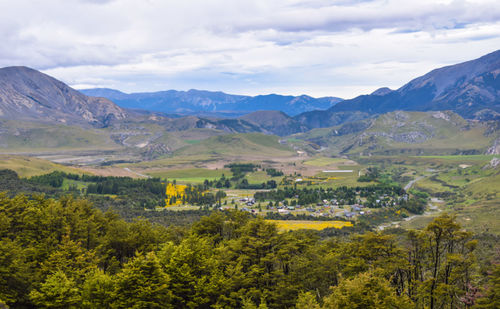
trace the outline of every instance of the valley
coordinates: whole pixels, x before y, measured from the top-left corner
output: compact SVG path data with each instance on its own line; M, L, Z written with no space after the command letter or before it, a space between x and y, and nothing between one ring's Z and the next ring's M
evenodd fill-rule
M456 67L442 68L414 80L396 91L385 89L350 100L340 101L333 97L315 99L305 96L237 96L199 91L126 94L106 89L79 92L47 75L25 67L0 68L0 226L2 254L9 254L36 277L34 285L21 277L4 295L0 278L0 296L11 304L27 306L45 301L47 286L68 281L84 299L115 300L122 296L119 284L133 263L153 263L157 272L165 273L176 306L187 307L186 300L202 304L221 304L229 308L241 306L244 297L263 304L268 296L275 308L292 307L306 295L300 291L322 289L322 294L311 298L327 304L332 278L374 276L391 290L394 278L399 278L400 300L425 303L434 297L426 292L413 292L414 285L405 283L422 264L417 259L408 261L406 256L417 255L430 262L436 253L429 244L437 242L439 260L462 267L484 277L473 284L483 285L500 237L500 133L496 72L500 69L500 54L496 52L475 60L477 70L462 74ZM102 283L113 287L114 295L82 296ZM470 284L441 282L456 293L468 296ZM66 255L85 266L54 272L59 262L69 265ZM188 273L207 261L211 263L188 279L179 278L179 266ZM210 296L203 300L183 294L184 289ZM474 94L474 87L485 83L496 88ZM446 235L448 255L435 238ZM468 108L464 101L475 97L482 104ZM472 252L477 248L480 270L476 269ZM462 299L443 292L442 300L449 296L462 305ZM421 289L434 277L414 284ZM144 103L150 110L128 109ZM205 291L205 280L218 289ZM259 110L266 106L283 106L277 110ZM431 278L431 270L426 268L421 276ZM443 71L450 72L445 81L439 79ZM22 271L15 269L3 273L19 275ZM311 282L305 280L312 274L320 279ZM461 272L456 275L461 280L470 280ZM104 95L109 98L89 97L84 94ZM30 296L26 296L23 286L29 286ZM88 274L79 274L87 268L94 270ZM283 295L286 285L292 296ZM241 107L253 102L252 110ZM208 259L193 256L210 254ZM40 261L41 271L32 261ZM42 248L52 248L56 255Z

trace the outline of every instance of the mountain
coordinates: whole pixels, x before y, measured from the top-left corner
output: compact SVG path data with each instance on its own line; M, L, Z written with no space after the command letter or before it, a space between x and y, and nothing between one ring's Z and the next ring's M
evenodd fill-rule
M285 96L276 94L253 96L233 95L220 92L215 92L198 90L180 91L171 90L165 91L145 93L135 93L127 94L116 90L104 88L80 90L83 94L96 97L104 97L125 108L142 109L167 113L190 114L198 115L206 112L225 114L236 113L240 115L260 110L279 110L284 112L289 115L296 115L307 111L320 110L325 110L343 100L335 97L314 98L305 95L297 96Z
M292 136L296 138L314 143L325 148L324 152L336 155L342 154L347 155L396 155L403 154L407 155L480 154L487 153L496 142L498 137L498 130L489 126L495 122L470 122L453 112L447 111L412 112L396 111L359 121L352 122L329 128L320 128Z
M296 120L291 117L280 111L257 111L238 118L254 124L262 128L268 132L276 135L283 136L292 134L300 132L304 132L309 129Z
M60 81L38 71L25 67L7 67L0 69L0 118L14 120L29 120L73 124L89 124L100 127L107 126L111 121L127 118L127 113L108 99L89 97L73 89Z
M303 124L309 127L326 127L339 124L350 118L346 114L358 113L373 114L380 114L398 110L413 111L425 111L452 110L467 119L500 119L500 49L477 59L454 65L436 69L411 81L397 90L393 91L388 88L382 88L369 95L362 95L350 100L343 101L330 108L325 112L309 112L298 115L294 117ZM344 116L338 118L339 113Z
M258 125L247 121L243 119L210 119L193 116L185 116L187 117L175 118L165 118L157 123L168 131L180 131L194 129L210 129L217 130L228 133L238 133L261 132L266 132Z

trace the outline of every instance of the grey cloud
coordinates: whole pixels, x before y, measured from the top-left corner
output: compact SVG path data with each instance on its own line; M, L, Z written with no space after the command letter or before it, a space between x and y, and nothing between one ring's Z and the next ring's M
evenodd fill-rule
M409 1L381 0L314 0L310 1L228 0L191 0L187 1L139 0L98 1L94 0L53 0L41 1L17 0L0 2L0 66L27 65L44 71L73 84L86 84L110 86L129 91L158 90L172 88L201 88L239 92L250 89L255 93L266 90L317 89L324 95L335 85L342 85L347 92L365 85L396 86L407 79L408 74L419 74L447 61L466 60L498 48L500 40L495 34L500 32L500 9L495 1L483 2L462 1L439 5L431 0ZM330 95L349 96L344 93L338 94L333 87ZM405 64L410 59L414 64Z
M500 21L500 6L496 3L487 3L483 4L458 1L447 4L435 4L407 5L403 2L394 2L390 5L383 6L383 1L370 1L370 6L357 6L366 1L342 1L343 6L335 5L320 7L307 7L300 10L287 9L279 10L263 17L255 19L248 19L240 23L236 23L234 27L237 31L249 31L269 29L285 32L303 32L318 31L337 32L355 28L367 31L382 28L411 29L415 31L458 28L470 24ZM379 5L373 5L374 2Z

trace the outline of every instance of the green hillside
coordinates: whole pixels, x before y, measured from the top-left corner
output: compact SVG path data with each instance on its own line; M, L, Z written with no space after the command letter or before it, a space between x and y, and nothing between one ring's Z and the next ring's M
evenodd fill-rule
M495 132L489 132L486 124L470 123L454 113L447 111L443 112L393 112L382 115L375 119L356 122L330 128L318 129L306 133L294 135L294 138L310 141L324 147L332 154L369 155L435 155L458 154L482 154L492 145L496 136Z
M0 169L8 169L13 170L21 177L29 177L38 175L47 174L54 171L62 171L68 173L74 173L81 174L84 172L76 168L69 167L62 165L53 163L49 161L37 158L31 157L20 156L10 155L0 155Z
M0 121L0 152L4 153L37 151L68 150L86 150L97 149L101 150L112 149L118 149L121 147L111 139L108 131L101 129L83 128L75 126L48 124L31 122L11 121Z
M280 144L278 136L259 134L261 133L246 133L244 134L232 134L212 137L182 148L174 152L174 156L196 155L219 156L266 156L270 157L285 156L290 156L294 154L293 150L288 146Z

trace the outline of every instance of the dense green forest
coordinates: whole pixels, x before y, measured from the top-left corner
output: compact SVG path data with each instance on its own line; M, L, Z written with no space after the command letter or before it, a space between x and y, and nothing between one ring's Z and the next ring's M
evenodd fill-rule
M442 214L421 231L394 230L382 233L371 232L325 238L318 232L306 230L279 233L276 226L244 212L232 211L215 211L187 227L154 225L144 218L126 222L114 213L100 211L87 201L68 196L52 199L37 195L10 197L3 192L0 197L0 301L13 308L324 308L499 308L500 268L498 258L481 250L486 247L477 243L486 241L465 231L447 214Z
M34 176L28 179L28 183L56 188L62 188L64 183L68 182L66 190L87 195L117 195L124 196L135 201L137 206L144 208L152 208L165 205L165 195L166 183L159 178L135 179L130 177L98 176L85 174L81 175L61 172L62 171L55 171L51 173L38 176Z

